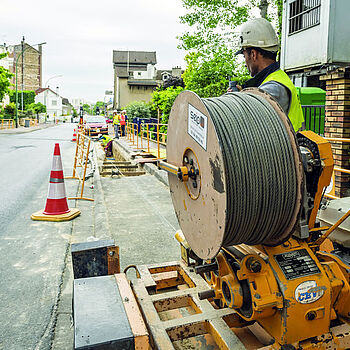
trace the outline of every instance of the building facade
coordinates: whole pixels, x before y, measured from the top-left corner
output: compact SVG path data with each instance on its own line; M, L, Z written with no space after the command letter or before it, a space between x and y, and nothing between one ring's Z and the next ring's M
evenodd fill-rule
M303 87L312 86L317 86L325 88L324 82L319 80L319 76L324 74L339 67L348 66L350 61L350 46L347 44L350 33L350 28L348 24L348 14L350 10L350 2L347 0L284 0L283 5L281 51L281 67L291 78L295 85Z
M134 51L113 51L114 83L114 99L113 108L119 110L125 108L130 103L134 101L150 101L153 90L157 87L159 83L156 79L156 52Z
M17 64L17 78L18 90L30 90L34 91L42 87L42 45L38 45L38 50L26 43L25 44L24 37L20 45L10 45L8 46L4 45L0 46L0 53L7 52L9 56L0 61L0 64L9 70L14 75L11 82L14 85L10 88L15 89L16 81L16 62Z
M62 98L60 95L49 88L40 88L35 91L36 94L35 99L35 103L39 102L46 106L48 118L51 120L59 119L62 115Z

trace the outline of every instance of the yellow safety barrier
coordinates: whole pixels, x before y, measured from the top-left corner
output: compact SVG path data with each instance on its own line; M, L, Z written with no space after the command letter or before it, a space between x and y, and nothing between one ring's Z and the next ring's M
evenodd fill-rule
M167 126L167 124L149 123L141 123L140 128L140 132L138 132L138 125L135 123L130 123L128 122L126 126L126 134L128 142L135 146L137 150L144 150L149 153L153 154L159 159L166 159L166 150L164 146L166 146L167 132L160 132L160 128L163 126ZM154 144L157 148L153 148ZM152 130L153 127L156 130Z
M12 119L0 119L0 129L16 128L15 127L15 121Z
M80 199L85 200L94 201L94 199L85 197L83 195L85 183L85 179L88 160L88 155L89 155L91 139L84 134L83 132L79 132L77 135L76 148L74 160L73 171L73 175L70 177L64 177L67 179L78 179L81 185L81 190L80 197L68 197L68 199ZM82 174L79 174L78 168L82 168Z

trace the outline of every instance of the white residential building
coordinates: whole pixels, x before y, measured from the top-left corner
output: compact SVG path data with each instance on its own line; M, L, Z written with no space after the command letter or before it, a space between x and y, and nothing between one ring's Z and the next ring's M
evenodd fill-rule
M35 103L39 102L46 106L47 112L47 113L49 120L58 119L62 116L62 97L58 94L50 89L51 88L40 88L35 91L36 95L35 99Z

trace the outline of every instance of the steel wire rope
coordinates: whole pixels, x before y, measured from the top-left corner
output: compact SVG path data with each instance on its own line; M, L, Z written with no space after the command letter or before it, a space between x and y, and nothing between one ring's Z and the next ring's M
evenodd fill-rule
M217 134L223 158L225 178L226 198L226 213L223 246L245 243L250 245L261 244L278 239L291 222L297 199L297 179L294 155L289 135L280 117L268 101L262 97L252 93L229 93L218 98L202 99L209 113Z

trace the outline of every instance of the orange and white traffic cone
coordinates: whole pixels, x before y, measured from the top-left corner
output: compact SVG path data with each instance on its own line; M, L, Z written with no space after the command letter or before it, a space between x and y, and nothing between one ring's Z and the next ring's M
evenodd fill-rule
M74 142L76 142L76 136L77 138L76 129L74 128L72 139L71 141Z
M79 209L75 208L69 209L66 196L62 163L61 159L60 148L58 143L56 143L55 146L52 167L49 184L48 196L47 199L45 209L32 214L30 218L34 220L53 221L65 221L70 220L74 218L80 214Z

